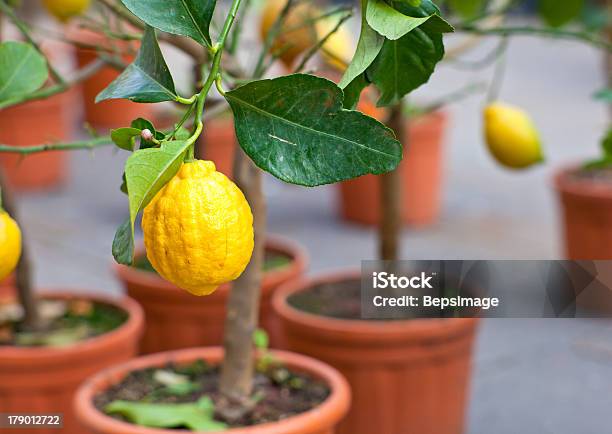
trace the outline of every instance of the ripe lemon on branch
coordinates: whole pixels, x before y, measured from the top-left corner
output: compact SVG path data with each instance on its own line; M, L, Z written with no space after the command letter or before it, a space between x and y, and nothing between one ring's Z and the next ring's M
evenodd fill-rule
M157 272L167 280L195 295L201 296L212 294L221 284L237 279L250 261L254 244L253 219L250 207L241 190L223 174L217 171L213 161L195 161L183 164L179 171L156 195L144 210L142 224L147 257Z
M492 103L484 109L484 129L486 141L489 149L494 158L503 166L514 169L522 169L540 163L544 160L539 134L528 114L519 108L500 103Z
M21 254L21 232L17 223L10 217L8 213L3 210L0 203L0 280L2 280L13 272L19 261Z
M315 21L319 13L317 8L308 2L302 2L292 7L288 12L274 39L270 49L271 53L277 55L287 68L291 68L298 57L308 49L316 44L318 40L317 30L315 25ZM260 32L262 40L266 41L270 32L272 31L286 4L286 0L268 0L264 8L260 25Z
M90 4L90 0L43 0L43 3L47 10L60 21L64 22L68 21L72 17L80 15L86 11Z

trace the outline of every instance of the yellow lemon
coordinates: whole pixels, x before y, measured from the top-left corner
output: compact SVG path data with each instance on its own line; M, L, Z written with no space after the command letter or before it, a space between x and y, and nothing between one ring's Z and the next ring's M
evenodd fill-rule
M21 232L17 223L4 211L0 210L0 280L6 278L9 274L13 272L19 261L21 254Z
M527 168L544 160L541 146L541 142L539 134L528 114L516 107L499 103L495 103L486 107L484 111L485 136L489 150L498 162L504 166L515 169Z
M327 64L342 72L346 69L352 58L354 52L353 39L350 34L345 25L343 25L334 32L329 37L321 47L321 51L323 58ZM317 23L317 32L320 40L326 37L335 27L337 23L332 20L324 20Z
M214 163L209 161L195 161L183 165L177 174L154 198L144 210L142 224L147 257L157 272L167 280L195 295L210 295L221 284L234 280L243 272L250 260L254 244L253 219L250 207L240 189L224 175L216 170Z
M90 0L42 0L47 10L60 21L65 22L75 16L83 14L86 11L90 4Z
M317 9L308 2L302 2L292 7L285 18L281 28L271 47L271 52L279 54L280 60L284 63L287 68L291 68L298 57L311 47L317 43L317 32L314 23L318 13ZM268 0L265 5L260 25L260 33L262 41L266 41L268 35L286 5L286 0Z

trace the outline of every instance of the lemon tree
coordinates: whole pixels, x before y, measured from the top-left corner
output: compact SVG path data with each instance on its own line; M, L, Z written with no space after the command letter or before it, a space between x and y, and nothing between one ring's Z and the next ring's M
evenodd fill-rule
M262 25L263 49L253 69L240 63L239 55L227 60L240 44L239 24L244 5L242 0L232 0L228 6L214 0L124 0L95 2L98 7L122 24L119 28L102 27L102 34L124 40L140 40L138 55L95 100L125 99L144 104L171 102L183 112L173 129L161 130L147 119L136 119L106 136L76 142L40 144L22 148L0 143L0 151L27 154L49 150L88 149L112 143L129 154L120 188L127 196L127 220L117 229L111 253L119 263L129 265L134 260L134 230L141 215L147 254L153 266L165 278L195 295L207 295L222 283L235 280L229 301L221 391L240 402L251 393L254 366L251 339L256 323L266 226L261 176L262 170L288 183L310 187L338 182L368 174L392 174L402 159L403 149L393 130L355 109L365 88L375 87L378 107L398 107L405 96L427 83L445 54L444 35L456 30L476 35L498 35L533 34L581 40L609 50L609 44L591 33L557 28L580 15L581 1L554 2L539 0L539 9L547 26L483 26L481 21L489 15L502 15L518 2L510 0L501 3L482 0L448 0L444 3L461 18L451 24L441 15L441 9L431 0L360 0L360 33L354 53L345 53L340 29L325 22L330 15L307 2L269 0ZM124 57L101 49L100 59L66 80L46 61L27 24L16 15L6 0L0 0L0 11L14 22L24 41L0 43L0 109L61 93L107 64L122 65ZM234 183L216 171L212 163L195 159L195 145L207 126L207 114L219 107L233 112L239 147ZM489 141L499 158L505 160L508 148L520 143L529 162L539 157L539 141L526 117L505 109L494 111ZM158 43L160 38L189 54L197 63L203 79L187 95L180 92ZM345 71L338 83L301 72L306 61L321 47L327 60ZM49 10L63 20L84 12L87 0L44 0ZM278 57L295 73L273 78L263 78ZM520 134L506 124L521 123L525 134ZM524 165L525 161L507 161L513 165Z

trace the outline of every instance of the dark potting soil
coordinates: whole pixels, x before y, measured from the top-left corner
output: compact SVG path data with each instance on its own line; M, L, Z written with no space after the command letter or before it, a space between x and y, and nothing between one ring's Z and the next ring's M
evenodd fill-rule
M271 360L266 368L259 368L255 378L253 400L247 411L238 414L233 413L231 419L220 410L225 401L218 391L220 372L219 366L212 366L201 359L190 364L180 365L171 363L163 367L150 368L131 372L121 382L94 397L94 405L101 411L116 419L131 422L120 414L107 412L109 404L118 401L158 404L182 404L199 402L203 398L210 398L215 406L214 420L225 423L231 428L257 425L281 420L310 410L318 406L328 398L330 391L327 385L306 375L292 372ZM172 385L164 384L157 375L160 371L184 377L182 385Z
M361 319L361 281L357 279L330 283L326 283L314 286L306 290L291 295L288 299L288 303L295 308L299 310L314 314L333 318L344 319Z
M354 320L364 320L361 315L361 281L357 279L318 284L302 291L292 294L287 301L293 307L301 311L313 314L337 319ZM368 321L385 321L408 320L419 318L435 318L451 316L470 316L468 309L461 309L462 315L456 314L451 308L444 311L434 308L415 310L402 307L389 307L387 311L392 313L392 318L364 319Z
M18 305L10 305L0 306L0 345L25 346L42 346L59 347L66 346L113 331L126 322L128 318L128 313L112 305L83 299L65 300L51 300L39 301L39 309L43 318L44 328L40 331L32 331L24 330L20 319L8 313Z
M264 271L269 271L278 270L290 265L292 261L291 257L278 252L270 251L266 251L264 262ZM138 269L144 271L156 273L156 272L146 256L139 256L135 258L133 266Z

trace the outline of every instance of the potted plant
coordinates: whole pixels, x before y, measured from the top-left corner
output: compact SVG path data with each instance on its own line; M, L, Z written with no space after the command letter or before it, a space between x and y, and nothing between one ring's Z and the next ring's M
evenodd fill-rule
M3 90L3 102L0 106L0 142L21 146L27 146L47 142L68 140L72 134L75 106L75 95L71 92L57 93L50 98L34 101L20 101L11 97L10 92ZM64 152L58 152L36 155L24 160L18 156L5 154L0 156L0 165L9 184L15 188L23 190L50 189L62 184L67 174L67 157ZM47 55L52 74L49 79L54 85L59 85L63 79L56 69L65 69L72 54L72 47L55 41L47 41L40 47ZM21 39L26 40L31 31L29 27L12 7L3 2L0 6L0 29L3 29L2 22L11 23L19 30ZM31 119L37 119L37 128L32 128Z
M69 80L58 72L48 58L55 59L60 52L54 44L40 46L30 27L6 1L0 4L1 18L12 22L20 31L23 41L5 41L0 43L0 65L4 73L0 79L2 116L2 147L11 152L2 154L5 165L0 168L0 284L2 293L0 299L0 410L13 413L34 410L46 414L63 413L63 433L81 433L72 411L72 397L79 384L90 375L107 366L127 360L135 355L144 320L142 310L135 302L127 298L116 299L103 296L73 294L64 290L33 294L27 250L19 226L11 216L17 216L9 185L33 187L41 183L48 187L66 174L62 153L41 153L14 168L14 161L53 142L58 151L64 146L56 141L67 134L70 117L67 113L72 101L68 93L70 88L95 70L96 65L76 72Z
M610 202L612 198L612 189L609 182L610 166L612 159L612 131L610 129L602 141L602 150L603 156L597 160L578 166L562 169L555 175L555 184L562 213L563 232L566 258L574 260L606 260L612 258L612 250L610 246L611 234L609 228L612 216Z
M141 103L173 102L183 107L184 117L169 131L159 131L151 122L140 118L104 137L60 145L65 149L87 149L111 143L132 153L126 163L123 190L128 196L130 216L118 230L113 243L113 255L120 264L131 265L135 257L133 232L136 219L141 212L147 258L161 276L192 294L202 296L213 294L224 284L233 281L227 305L223 353L184 356L186 364L199 356L216 366L214 389L206 392L208 399L171 406L172 417L162 419L167 428L194 427L177 414L195 409L199 418L225 428L263 422L257 415L259 403L273 397L275 391L261 387L262 381L279 383L284 397L288 391L317 388L322 399L289 413L284 410L286 402L277 400L273 407L277 415L260 428L266 432L303 433L332 432L348 406L349 390L333 371L300 357L281 353L255 355L254 339L262 349L262 335L257 330L266 240L265 209L262 192L262 169L285 181L308 187L336 182L369 173L380 174L398 166L402 149L391 131L374 119L342 107L346 102L341 88L329 80L300 72L304 65L297 66L298 73L271 79L261 78L277 57L269 50L279 33L271 29L257 64L246 80L229 64L230 40L238 41L240 0L234 0L227 11L218 11L225 17L213 39L208 27L213 17L214 2L177 1L169 5L182 13L170 14L149 2L125 0L120 8L107 8L119 19L133 22L142 31L140 49L135 59L122 74L95 98L99 101L124 98ZM239 144L234 169L235 184L215 169L214 163L194 159L195 145L206 126L205 109L224 101L234 114L235 129ZM175 39L174 35L188 36L204 56L204 79L194 95L184 97L177 94L170 71L158 46L158 28L160 38ZM88 412L77 405L81 421L90 431L112 429L118 425L98 425L99 420L110 422L117 411L129 422L120 425L121 432L143 432L138 425L159 426L159 421L142 420L140 412L117 410L117 400ZM123 388L123 382L139 364L117 371L106 371L94 394L78 395L94 401L107 392ZM25 149L8 145L0 147L1 151L25 154L58 149L54 143ZM190 386L177 379L178 369L161 374L174 390ZM282 21L294 5L290 0L282 9L272 29L282 28ZM315 54L322 39L304 53L302 64ZM138 396L127 406L140 408L148 397ZM181 359L180 353L162 353L159 360ZM209 96L214 85L222 100ZM236 432L252 432L254 428L238 428Z
M363 434L382 432L391 434L409 432L444 434L456 434L464 431L474 341L478 323L478 318L440 318L376 321L361 319L361 274L350 269L286 283L275 293L273 307L281 319L287 348L325 361L339 369L348 379L353 392L353 403L348 416L339 427L338 433ZM500 164L515 169L524 168L543 161L539 137L527 115L514 107L491 103L485 109L485 134L490 151ZM407 79L390 81L375 78L377 73L396 59L402 59L396 70L410 71L410 38L404 36L391 42L385 41L374 56L368 58L365 76L358 77L363 87L372 83L380 88L381 99L378 105L393 102L387 123L401 138L406 127L398 100L411 90ZM394 261L399 258L399 233L401 226L401 176L397 170L379 176L379 260ZM475 2L452 2L471 18L454 24L456 30L478 35L543 34L573 38L593 42L592 36L549 27L507 27L497 20L493 26L482 26L489 16L507 12L515 3L468 10ZM377 37L381 39L397 29L389 24L390 15L400 22L407 22L408 17L423 16L422 10L429 2L421 1L419 7L412 7L400 2L385 5L375 2L362 2L362 21L361 40L370 43ZM430 37L442 47L442 37L433 33L430 26L422 26L412 37ZM488 97L492 102L499 88L497 78ZM432 61L432 69L424 76L420 76L419 85L427 81L435 65ZM392 92L396 83L404 84L403 92ZM568 13L560 5L554 12ZM350 65L345 76L353 78ZM376 19L382 16L386 17L385 25ZM442 58L444 48L440 49L438 60ZM409 148L412 143L402 143Z

